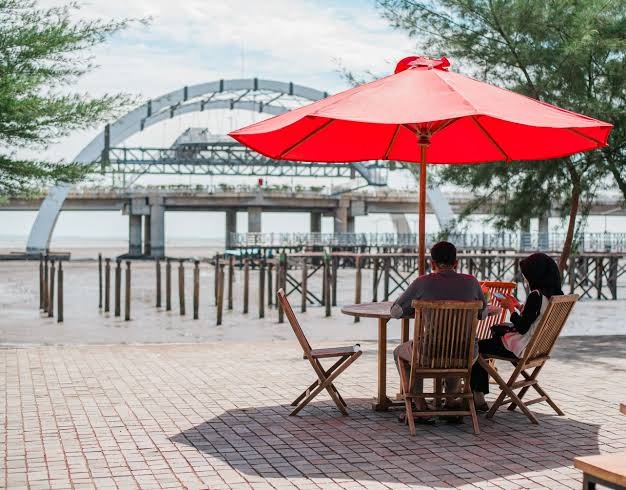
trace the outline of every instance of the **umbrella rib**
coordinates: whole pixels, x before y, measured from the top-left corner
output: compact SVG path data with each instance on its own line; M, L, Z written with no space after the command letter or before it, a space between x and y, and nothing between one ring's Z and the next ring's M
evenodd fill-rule
M480 130L483 134L502 155L505 159L506 162L510 162L511 158L507 154L502 148L488 132L480 123L475 116L471 116L471 119Z
M278 156L278 158L283 158L285 154L289 153L324 129L328 127L331 123L335 121L335 119L331 119L326 122L311 132L306 135L302 138L281 152Z
M383 160L388 160L389 155L392 148L395 142L401 126L400 124L397 124L389 144L384 154Z
M576 129L572 128L565 128L569 131L572 132L577 135L593 142L602 147L606 146L606 144L592 137L587 135Z

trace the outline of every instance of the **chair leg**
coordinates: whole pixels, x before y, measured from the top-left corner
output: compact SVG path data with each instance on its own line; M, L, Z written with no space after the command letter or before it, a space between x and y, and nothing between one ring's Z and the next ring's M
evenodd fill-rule
M405 397L405 422L409 427L409 431L411 436L415 436L416 432L415 421L413 415L412 404L411 399ZM408 385L409 381L406 378L404 368L404 359L398 359L399 367L400 385L401 393L404 395L408 394L411 391Z
M529 419L534 425L539 423L536 418L510 387L515 382L519 376L519 373L517 369L515 370L509 379L508 383L504 381L502 377L488 365L486 361L481 357L477 360L498 383L502 391L485 417L492 418L497 410L504 403L502 403L507 394L513 402L520 407L520 409Z
M545 397L547 402L559 416L563 416L566 415L562 411L543 389L537 384L536 384L532 386L534 387L534 389L540 394L538 395Z
M291 404L291 406L297 406L300 401L314 388L319 385L320 381L319 379L314 382L297 397ZM324 371L325 377L331 376L330 375L347 357L347 356L344 356L341 358L327 370Z
M476 412L475 405L473 398L469 398L468 401L469 409L471 413L472 424L474 432L476 435L480 433L480 431L477 414Z
M409 431L411 436L416 436L416 430L415 421L413 416L412 403L410 398L405 398L406 421L407 421L409 427Z
M312 363L315 370L320 378L321 383L309 395L303 399L297 407L292 411L290 415L294 416L316 396L324 389L326 389L334 403L343 415L347 415L348 413L346 407L339 399L331 386L336 378L363 353L360 351L346 358L344 362L328 377L325 377L324 371L318 361Z
M530 376L525 370L522 370L520 374L527 380L534 380L540 370L542 366L537 366L533 371ZM521 400L529 390L530 386L524 386L518 394L519 399ZM518 406L514 403L512 403L508 406L508 410L513 411Z

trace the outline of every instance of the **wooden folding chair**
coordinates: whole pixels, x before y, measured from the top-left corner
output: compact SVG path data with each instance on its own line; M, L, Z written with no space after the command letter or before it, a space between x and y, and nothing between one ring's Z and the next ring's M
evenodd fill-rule
M506 322L508 310L502 307L502 312L498 315L494 315L478 321L477 332L477 339L480 340L486 339L491 337L491 332L490 327L494 325ZM486 286L491 294L489 304L500 307L500 304L493 295L494 291L505 295L513 294L518 284L511 282L489 281L484 281L480 284Z
M487 414L487 418L491 418L500 406L509 403L508 409L513 410L517 407L535 424L539 423L537 419L528 409L528 405L546 401L559 416L565 415L562 411L539 385L537 378L550 356L556 341L562 330L578 298L578 295L561 295L552 297L524 353L524 357L515 359L493 356L488 357L509 361L514 365L514 371L506 382L483 356L479 356L478 361L481 365L497 383L502 391ZM528 401L522 400L531 387L539 394L538 398ZM520 388L519 394L514 392ZM521 376L523 380L517 380Z
M416 434L414 417L427 417L441 415L460 416L471 415L473 428L476 434L480 433L470 382L471 371L474 357L474 346L478 313L483 308L482 301L436 301L414 300L411 305L415 308L415 321L409 380L405 374L405 359L399 358L402 396L405 402L406 416L411 436ZM434 378L436 387L441 385L441 380L447 377L460 378L463 382L459 392L419 393L412 391L416 377L423 378ZM421 399L424 403L427 398L432 398L437 402L446 399L462 398L467 404L469 408L417 411L412 410L412 400Z
M277 293L278 299L303 350L303 358L310 362L318 378L290 404L296 407L290 415L294 416L325 388L342 414L347 415L347 405L334 384L334 380L363 353L358 343L354 346L318 349L312 349L294 313L282 287ZM324 369L319 360L325 358L339 358L329 369Z

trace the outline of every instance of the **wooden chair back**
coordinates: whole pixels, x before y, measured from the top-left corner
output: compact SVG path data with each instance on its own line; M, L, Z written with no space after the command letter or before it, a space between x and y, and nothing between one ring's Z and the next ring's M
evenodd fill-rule
M283 288L280 288L277 293L277 297L300 344L306 357L310 359L312 349L293 311Z
M482 320L478 321L477 330L477 339L481 340L486 339L491 337L491 333L490 328L491 326L505 322L507 318L508 311L503 308L501 314L490 316ZM486 286L490 293L489 304L496 306L501 306L497 300L493 295L494 291L506 295L513 294L518 285L513 282L489 281L482 281L481 285Z
M574 294L572 295L561 295L550 298L548 305L536 330L524 353L524 362L529 362L537 359L549 357L554 347L555 343L561 332L579 296Z
M473 363L477 320L478 313L482 308L482 301L438 301L414 300L411 305L415 308L415 320L411 366L411 378L409 386L413 386L413 377L416 372L424 373L430 370L442 371L451 370L455 371L470 370Z

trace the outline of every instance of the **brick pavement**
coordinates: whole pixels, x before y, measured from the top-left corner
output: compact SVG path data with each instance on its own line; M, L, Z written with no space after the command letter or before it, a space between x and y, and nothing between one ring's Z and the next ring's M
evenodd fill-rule
M468 422L460 426L418 426L418 437L411 438L406 427L397 422L395 413L375 413L370 410L371 396L375 391L375 344L364 343L365 354L339 379L338 385L351 410L351 417L341 417L327 397L321 397L298 417L289 417L288 403L312 380L312 370L299 354L295 340L251 343L223 342L190 345L38 347L0 350L0 415L3 419L0 448L0 488L209 488L213 489L268 488L506 488L581 488L581 474L570 465L573 455L626 451L626 417L618 413L618 401L626 401L626 337L562 338L554 360L543 371L544 384L568 416L556 417L543 406L535 405L542 425L533 427L520 413L498 413L491 422L481 417L481 434L475 437ZM390 368L390 394L398 387Z

